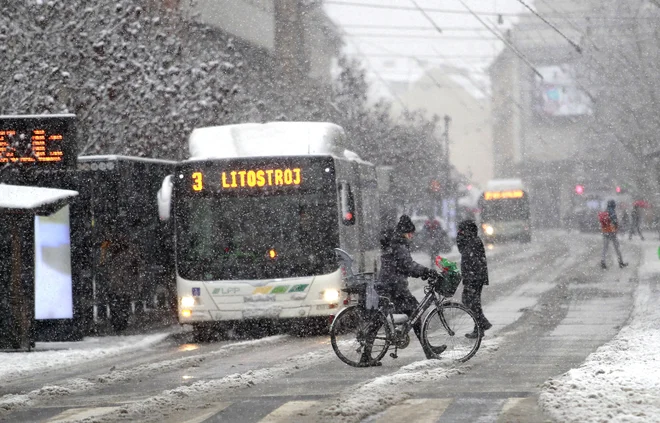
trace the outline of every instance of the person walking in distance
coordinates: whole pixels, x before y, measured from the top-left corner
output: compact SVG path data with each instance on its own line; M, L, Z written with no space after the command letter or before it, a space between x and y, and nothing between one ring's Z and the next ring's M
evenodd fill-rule
M641 212L639 204L634 204L633 209L631 213L631 222L629 236L629 240L632 240L634 234L638 234L643 242L644 238L641 232L640 226L641 216Z
M475 315L479 328L475 327L472 333L464 335L469 338L476 338L478 335L478 330L484 331L489 329L493 326L484 315L481 303L481 297L483 286L489 284L487 262L483 243L478 236L478 228L476 224L473 220L466 220L459 223L456 241L458 249L461 255L461 271L463 279L463 286L462 301Z
M606 211L598 213L601 229L603 236L603 245L601 261L601 266L603 269L607 269L606 261L607 253L610 243L612 243L616 252L620 268L625 268L628 264L624 262L620 251L620 247L617 236L618 228L618 222L615 207L616 209L616 204L614 200L608 200Z

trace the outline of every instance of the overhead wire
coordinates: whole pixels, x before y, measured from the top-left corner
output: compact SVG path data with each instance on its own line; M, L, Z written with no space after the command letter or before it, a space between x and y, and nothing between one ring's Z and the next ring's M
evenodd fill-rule
M417 9L411 6L397 5L388 5L369 3L364 3L349 1L325 0L323 4L330 5L357 7L397 10L403 10L416 11ZM660 20L660 17L649 17L619 16L614 17L606 16L584 15L582 16L573 16L574 19L603 20L638 20L642 19L655 20ZM431 8L425 7L426 12L431 13L457 14L466 15L471 13L460 10L448 9ZM474 11L474 13L483 16L492 16L497 17L502 16L515 17L519 17L521 13L509 12L511 13L503 12ZM554 17L551 14L545 16Z
M566 36L566 35L550 22L537 12L533 9L523 0L516 0L520 3L525 7L533 14L540 19L566 40L570 44L574 47L577 52L581 54L582 50L580 46L572 40Z
M426 12L423 8L421 8L415 0L410 0L411 2L420 13L426 18L429 23L431 23L438 33L442 34L442 30L435 22Z
M512 44L508 41L496 31L491 28L483 19L473 12L469 6L462 0L458 0L483 26L489 29L489 31L495 35L512 51L529 67L543 80L543 77L536 68L522 52L521 52Z

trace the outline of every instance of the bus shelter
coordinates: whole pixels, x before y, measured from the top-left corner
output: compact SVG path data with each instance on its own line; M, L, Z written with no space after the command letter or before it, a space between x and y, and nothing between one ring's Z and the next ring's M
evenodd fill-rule
M71 274L71 252L69 210L69 203L79 194L75 191L58 189L0 184L0 262L0 350L28 351L34 346L36 322L42 320L59 321L74 328L74 298ZM69 333L74 340L75 333Z

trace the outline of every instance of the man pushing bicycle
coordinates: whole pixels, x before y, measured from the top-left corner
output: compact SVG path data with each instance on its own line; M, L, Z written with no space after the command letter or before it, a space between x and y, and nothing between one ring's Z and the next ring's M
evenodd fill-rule
M436 279L440 276L436 271L413 261L410 251L410 241L414 235L416 228L409 216L402 215L394 229L387 230L381 239L382 252L381 257L381 269L377 284L377 289L380 295L387 296L394 305L397 312L411 317L419 303L408 287L408 277L416 277L426 279ZM446 349L445 345L434 347L426 347L421 335L421 319L418 319L412 327L423 348L427 359L434 359Z

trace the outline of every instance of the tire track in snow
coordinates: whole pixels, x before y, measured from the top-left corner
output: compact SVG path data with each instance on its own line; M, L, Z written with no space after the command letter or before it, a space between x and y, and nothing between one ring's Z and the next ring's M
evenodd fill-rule
M457 364L444 362L440 360L421 360L402 366L399 370L392 373L380 376L345 389L336 397L324 403L315 413L324 421L331 420L335 422L358 422L368 417L376 414L411 397L405 390L406 387L421 381L430 382L447 379L451 377L465 373L471 369L472 364L468 363ZM499 349L499 344L506 340L504 336L493 339L484 340L477 354L481 357L492 354Z
M219 379L198 382L164 391L160 394L143 400L132 402L101 416L91 419L71 420L73 421L103 423L122 421L139 421L143 422L160 421L166 418L171 418L175 414L183 414L189 410L198 411L208 404L218 402L218 397L233 391L253 387L281 377L286 377L296 372L301 371L331 360L335 357L332 350L310 352L297 356L291 357L284 361L284 364L228 375Z
M111 385L130 381L158 372L169 371L198 366L207 359L223 357L262 345L273 345L282 343L290 337L286 335L280 335L260 339L238 342L224 346L217 350L180 358L139 365L135 367L113 371L90 378L76 378L68 379L57 385L47 385L31 391L25 394L7 394L0 398L0 416L9 412L28 407L32 407L41 403L76 394L104 388Z

